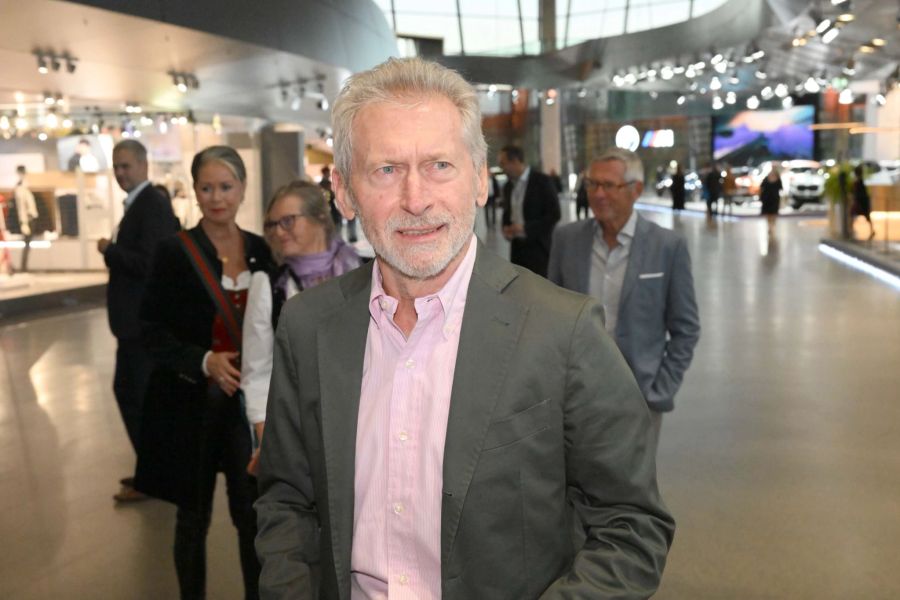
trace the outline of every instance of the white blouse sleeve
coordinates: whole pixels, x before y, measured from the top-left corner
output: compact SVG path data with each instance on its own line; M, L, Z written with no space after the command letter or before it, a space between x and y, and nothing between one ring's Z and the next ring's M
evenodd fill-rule
M265 421L267 400L273 360L274 333L271 322L272 310L272 294L268 275L263 272L257 272L252 275L243 324L243 345L241 357L241 387L245 396L247 417L251 425Z

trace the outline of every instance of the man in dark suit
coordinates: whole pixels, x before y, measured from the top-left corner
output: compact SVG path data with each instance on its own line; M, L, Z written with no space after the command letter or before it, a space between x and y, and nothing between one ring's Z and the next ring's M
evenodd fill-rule
M560 209L558 196L551 178L530 168L524 161L524 155L520 147L509 145L500 150L498 164L508 178L503 191L503 210L502 221L504 237L510 241L511 252L510 259L512 263L525 267L542 276L546 276L553 229L560 218Z
M487 251L472 234L477 208L486 202L488 177L477 92L455 72L421 59L392 60L350 78L334 105L335 191L344 217L357 216L377 255L372 263L296 296L285 305L277 330L265 436L261 448L258 551L263 567L259 586L263 598L298 598L310 585L312 564L321 567L320 599L403 597L425 599L647 598L656 591L675 526L657 492L648 412L628 367L602 328L599 306L589 297L565 291ZM573 541L574 514L580 527Z
M149 183L147 152L143 145L133 140L122 140L113 149L113 168L118 185L128 194L124 202L125 213L112 240L104 238L99 240L97 246L109 270L107 293L108 320L113 334L118 340L113 390L132 446L137 450L141 426L142 405L151 368L150 359L141 342L141 330L138 314L154 250L160 240L178 231L179 225L170 203ZM146 497L132 488L133 480L130 476L121 480L122 488L114 497L118 502L140 501Z
M614 149L593 160L584 180L594 218L568 224L555 229L548 278L562 287L594 296L603 304L606 312L606 329L614 338L635 376L651 412L654 437L658 440L662 414L674 409L674 398L692 358L694 348L699 338L700 325L687 246L682 237L643 218L633 208L643 189L643 167L637 155L626 150Z

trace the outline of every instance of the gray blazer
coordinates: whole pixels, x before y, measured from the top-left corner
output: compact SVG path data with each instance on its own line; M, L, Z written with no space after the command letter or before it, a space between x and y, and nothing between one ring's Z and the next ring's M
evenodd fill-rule
M670 230L662 228L638 215L634 238L631 246L618 309L618 317L614 338L634 374L651 410L659 412L671 411L674 407L674 399L692 359L694 348L700 336L700 323L694 289L690 258L684 238ZM595 225L594 219L585 219L556 228L554 235L547 278L565 288L588 294Z
M462 325L445 443L441 529L442 597L447 600L562 598L648 598L657 589L675 526L658 494L648 411L630 372L611 339L603 331L599 308L591 298L565 291L492 254L479 244ZM277 331L266 428L261 455L257 550L262 563L260 586L262 598L297 598L310 579L310 564L321 562L320 598L349 600L351 587L351 544L353 535L355 446L359 399L368 326L371 264L295 296L285 306ZM587 541L577 549L572 539L573 507L583 523Z

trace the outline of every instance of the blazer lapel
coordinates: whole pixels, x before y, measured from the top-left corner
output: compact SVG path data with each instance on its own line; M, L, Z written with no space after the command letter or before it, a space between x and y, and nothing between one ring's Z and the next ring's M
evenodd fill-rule
M479 241L475 266L468 292L454 376L444 452L441 533L442 547L441 558L443 566L450 564L450 558L465 498L481 453L483 442L522 326L528 309L504 296L503 291L518 274L512 265L492 254Z
M579 227L573 256L582 257L581 259L572 261L573 268L576 269L575 276L576 291L585 294L590 294L590 276L593 251L593 245L596 221L592 218L581 221L584 225Z
M346 304L323 321L317 333L322 441L326 468L328 507L331 528L333 559L340 589L349 589L349 582L354 506L355 451L358 411L367 334L370 317L368 303L371 287L372 263L342 279L341 286Z
M647 239L646 230L649 224L638 214L634 237L632 241L630 251L619 302L619 314L622 315L622 309L625 305L631 292L636 284L638 277L641 272L646 249L646 241ZM619 323L623 322L620 318Z

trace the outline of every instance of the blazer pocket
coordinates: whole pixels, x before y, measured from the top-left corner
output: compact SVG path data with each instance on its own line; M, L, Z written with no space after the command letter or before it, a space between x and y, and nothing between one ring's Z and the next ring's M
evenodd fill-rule
M639 279L652 279L661 278L664 276L664 272L655 272L651 273L642 273L638 275Z
M506 446L544 430L548 428L550 397L541 402L501 420L491 423L486 434L483 447L484 451Z

